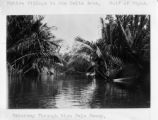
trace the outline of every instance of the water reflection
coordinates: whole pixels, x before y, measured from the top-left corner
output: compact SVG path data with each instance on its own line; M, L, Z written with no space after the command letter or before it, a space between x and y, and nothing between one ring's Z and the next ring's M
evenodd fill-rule
M114 108L127 107L149 107L149 101L143 92L140 88L133 90L122 88L112 83L104 83L98 84L95 79L91 80L81 76L58 76L57 78L53 78L55 77L44 74L39 75L41 76L35 77L26 77L22 78L17 76L13 77L9 85L9 108L111 108L116 107Z

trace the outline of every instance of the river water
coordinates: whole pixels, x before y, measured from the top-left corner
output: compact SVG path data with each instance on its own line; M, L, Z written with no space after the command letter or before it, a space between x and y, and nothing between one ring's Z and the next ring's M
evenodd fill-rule
M125 88L117 85L113 83L103 83L99 84L95 79L88 79L85 77L80 75L62 76L55 77L44 74L37 77L23 77L23 78L15 76L10 78L9 87L9 108L132 108L143 108L150 107L149 98L143 90L143 89L139 88L139 87L132 89Z

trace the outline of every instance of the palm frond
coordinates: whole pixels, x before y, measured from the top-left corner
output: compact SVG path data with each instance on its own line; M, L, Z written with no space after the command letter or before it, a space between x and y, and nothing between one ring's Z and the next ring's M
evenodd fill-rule
M33 57L37 59L38 58L44 58L55 59L57 63L58 62L62 62L62 58L57 54L52 52L36 52L32 53L26 54L18 58L11 63L11 65L15 65L18 61L22 61L21 60L26 58L29 57Z
M77 51L77 53L84 53L91 54L92 53L92 49L83 44L82 43Z
M79 37L75 38L75 40L82 43L83 44L93 52L95 51L94 45L90 42Z

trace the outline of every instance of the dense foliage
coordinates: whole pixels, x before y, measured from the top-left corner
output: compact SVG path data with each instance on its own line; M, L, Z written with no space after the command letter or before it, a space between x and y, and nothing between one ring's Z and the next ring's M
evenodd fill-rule
M58 52L60 47L57 43L55 39L55 37L51 32L52 27L48 27L47 24L42 21L44 17L40 16L36 16L28 15L26 16L7 16L7 61L9 70L25 73L32 69L33 68L39 71L43 66L47 66L48 64L52 64L56 61L59 62Z
M19 72L26 73L31 69L35 69L40 72L44 65L48 68L53 66L58 68L60 72L70 73L74 72L79 73L93 72L96 71L106 78L109 77L113 78L116 77L139 76L144 72L149 73L150 67L150 17L147 15L118 15L114 16L110 15L107 15L106 18L100 18L101 24L101 29L102 37L94 42L94 41L91 42L80 37L76 37L75 45L74 45L72 50L62 55L59 53L61 40L56 40L55 36L51 32L52 27L48 27L46 23L43 23L43 16L7 16L7 58L8 68ZM117 75L120 71L124 71L125 75L117 76ZM59 64L53 65L57 62L62 62L63 64Z
M99 71L98 66L101 66L105 68L102 72L105 76L110 76L115 71L121 70L124 68L128 69L128 71L135 71L138 73L137 75L147 69L149 70L150 58L150 17L147 15L122 15L112 16L108 15L105 19L101 18L102 29L102 38L98 40L95 42L90 42L79 37L75 39L85 45L80 49L77 51L80 53L85 52L91 56L93 62L95 62L95 66L94 67ZM102 62L102 64L99 63L100 59ZM134 76L136 73L135 74L131 72ZM131 66L133 67L129 67L129 65Z

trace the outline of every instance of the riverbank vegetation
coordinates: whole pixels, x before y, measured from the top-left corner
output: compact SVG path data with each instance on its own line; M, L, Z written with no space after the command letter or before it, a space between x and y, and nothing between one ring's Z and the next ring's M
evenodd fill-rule
M115 79L117 83L121 80L129 80L133 79L140 83L140 82L145 83L149 85L150 75L150 15L107 15L106 18L100 18L101 29L102 37L95 41L86 40L80 36L75 38L75 44L72 50L61 55L60 50L61 46L58 44L63 40L59 40L53 35L52 31L56 27L50 27L45 23L41 21L45 18L41 16L8 16L7 19L7 65L9 73L14 72L24 74L28 73L31 70L36 70L38 74L42 72L43 68L50 68L55 67L58 72L66 74L73 74L77 73L82 74L89 76L95 77L103 81L109 80L111 81ZM56 65L55 63L61 63Z
M99 39L95 42L90 42L79 37L76 38L76 41L82 43L79 48L75 51L73 49L74 53L73 54L79 57L79 56L84 58L89 62L94 62L96 66L100 66L104 67L105 70L103 74L106 74L108 77L108 74L112 73L113 70L120 70L124 68L122 67L128 66L127 69L133 68L133 69L141 71L149 69L150 59L150 20L149 16L141 15L127 15L121 16L123 15L119 16L107 16L105 19L101 18L101 22L102 26L101 30L102 32L102 38ZM86 56L87 58L84 57ZM76 60L77 62L77 57Z
M50 66L50 64L54 64L54 62L58 62L60 61L59 52L60 47L58 43L61 40L56 40L54 35L52 34L51 30L55 28L53 25L53 27L49 27L48 28L47 23L43 23L43 21L44 17L40 16L34 16L31 15L27 16L7 16L7 66L10 74L11 73L20 73L25 74L33 70L37 72L41 72L42 68L45 66Z

